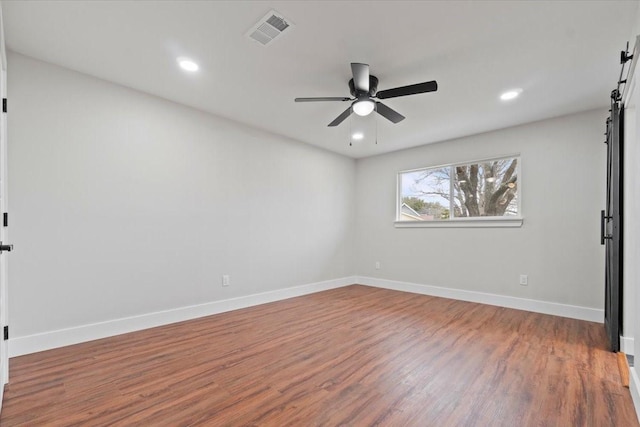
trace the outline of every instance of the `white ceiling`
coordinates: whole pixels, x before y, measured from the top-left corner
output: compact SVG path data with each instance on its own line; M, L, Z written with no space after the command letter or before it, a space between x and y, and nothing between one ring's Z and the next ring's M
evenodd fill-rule
M566 114L607 106L609 93L613 89L620 69L619 52L630 37L638 5L637 1L543 1L451 2L352 1L338 2L294 1L119 1L2 1L7 47L12 50L333 151L358 158ZM376 115L344 122L334 129L326 126L349 105L345 103L293 103L294 97L349 96L350 62L369 63L372 73L380 79L379 90L437 79L439 91L384 101L407 118L396 126ZM272 8L296 24L293 29L265 48L246 37L245 32ZM200 63L200 71L189 75L175 65L177 56L188 56ZM506 104L498 99L500 93L516 86L524 90L520 98ZM364 125L369 136L349 147L350 128ZM378 144L372 136L377 130Z

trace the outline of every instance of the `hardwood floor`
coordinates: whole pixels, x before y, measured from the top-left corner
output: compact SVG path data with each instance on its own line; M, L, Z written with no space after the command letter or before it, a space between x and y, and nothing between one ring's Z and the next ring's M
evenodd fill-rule
M604 327L599 324L483 305L355 285L334 290L12 359L11 375L0 420L1 426L193 426L375 426L639 426L629 392L621 384L615 354L606 351Z

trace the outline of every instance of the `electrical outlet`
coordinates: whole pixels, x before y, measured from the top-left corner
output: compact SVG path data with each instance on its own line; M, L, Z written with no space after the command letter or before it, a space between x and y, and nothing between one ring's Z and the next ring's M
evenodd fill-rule
M378 270L382 267L381 266L380 261L376 261L375 265L375 269Z
M521 274L520 277L519 284L523 286L527 286L528 284L528 276L524 274Z
M230 284L230 276L228 275L223 275L222 278L222 286L229 286Z

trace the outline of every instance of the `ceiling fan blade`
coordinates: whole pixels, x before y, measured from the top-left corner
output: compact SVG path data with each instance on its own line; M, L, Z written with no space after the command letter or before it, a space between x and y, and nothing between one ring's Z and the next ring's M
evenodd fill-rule
M295 102L308 102L327 101L349 101L353 99L346 97L313 97L311 98L295 98Z
M389 107L384 104L380 102L376 102L376 111L381 115L389 120L395 124L405 119L405 117Z
M338 125L344 121L347 117L349 117L352 112L352 108L351 106L348 108L334 120L327 126L332 127L334 127Z
M427 82L389 89L377 92L377 98L381 99L385 99L397 97L417 94L436 91L438 87L436 80Z
M368 93L370 88L369 85L369 65L365 64L357 63L351 63L351 66L354 84L357 92L363 92Z

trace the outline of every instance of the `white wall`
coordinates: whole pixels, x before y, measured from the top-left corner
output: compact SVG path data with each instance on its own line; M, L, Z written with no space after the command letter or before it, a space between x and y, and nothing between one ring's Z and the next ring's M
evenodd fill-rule
M634 367L630 369L630 388L637 414L640 414L640 381L637 370L640 351L640 340L630 333L640 330L640 318L637 314L640 309L640 293L638 289L640 285L640 279L637 266L640 259L640 203L638 192L640 188L640 153L638 149L638 144L640 140L640 120L638 106L640 99L640 67L636 67L625 114L624 180L625 190L624 215L623 221L624 229L624 268L624 299L623 303L624 317L623 322L632 322L629 329L623 324L623 334L627 337L632 337L633 348L622 350L635 355Z
M536 300L602 310L604 290L604 249L599 240L599 211L604 208L606 154L603 136L606 110L573 115L364 159L357 162L356 273L361 276ZM524 223L521 228L394 228L396 193L396 175L398 171L433 165L461 162L521 153L521 200ZM529 286L519 286L519 274L528 274ZM375 261L381 261L381 270L375 270Z
M604 205L605 151L602 136L606 110L584 113L388 154L356 161L13 53L9 54L9 146L12 240L17 250L11 254L10 297L11 343L31 341L17 354L55 346L117 332L99 325L104 322L304 285L342 279L345 285L355 272L361 277L443 287L588 308L601 314L603 303L603 248L599 243L599 211ZM511 154L522 155L522 203L524 226L514 229L394 229L396 173L400 170ZM222 273L231 275L231 287L220 287ZM528 287L518 285L518 274L529 274ZM80 329L98 323L91 334Z
M638 375L640 352L640 339L635 339L635 335L640 329L640 318L637 314L640 309L640 278L637 265L640 261L640 199L638 195L640 188L640 151L638 147L640 140L640 112L639 108L640 100L640 66L637 65L633 76L628 78L632 83L629 89L628 100L626 98L624 156L624 178L625 192L623 225L624 251L624 299L623 303L624 317L623 322L632 321L633 343L634 365L630 370L630 388L636 411L640 416L640 379ZM636 36L640 33L640 10L639 8L629 45L634 46ZM623 332L625 336L630 336L625 326Z
M638 156L636 140L636 120L637 114L635 106L625 108L624 119L623 164L623 273L622 281L623 293L621 351L628 354L635 354L634 345L636 313L634 305L638 276L637 262L640 252L638 247L640 242L632 236L638 233L636 222L634 218L638 217L637 197L638 181L636 181L635 172L637 168Z
M621 345L621 351L630 354L639 354L634 339L638 321L636 314L637 309L636 300L640 295L636 291L640 282L637 265L640 257L640 229L637 225L637 220L640 216L640 202L636 196L640 182L640 174L638 170L639 158L637 124L638 114L637 108L638 94L637 90L638 78L638 68L634 76L628 76L627 80L631 83L627 87L623 86L625 111L624 120L623 175L623 274L623 315ZM640 32L640 10L638 8L629 37L629 52L633 53L637 36Z
M9 146L12 244L10 283L10 315L12 340L56 330L345 277L352 274L355 168L354 160L276 136L138 92L13 53L9 53ZM230 274L231 286L221 287L221 274Z

